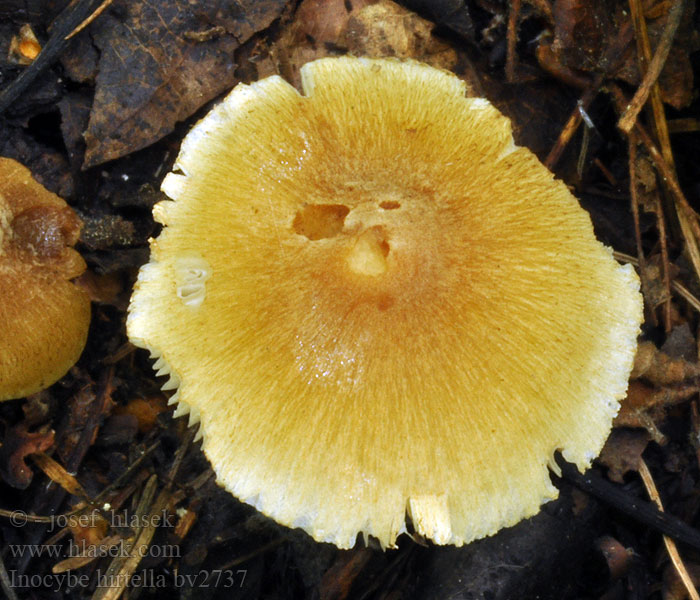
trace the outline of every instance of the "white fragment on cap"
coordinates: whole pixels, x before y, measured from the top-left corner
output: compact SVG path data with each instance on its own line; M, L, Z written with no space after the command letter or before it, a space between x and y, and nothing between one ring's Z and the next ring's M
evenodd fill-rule
M187 307L199 307L204 302L206 295L206 283L211 275L211 268L205 259L200 256L186 256L177 259L175 263L175 272L177 288L177 295Z

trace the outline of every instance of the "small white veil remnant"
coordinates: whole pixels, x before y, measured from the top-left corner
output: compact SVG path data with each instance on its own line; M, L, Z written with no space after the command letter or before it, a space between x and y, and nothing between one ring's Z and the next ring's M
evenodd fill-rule
M175 266L175 272L177 288L177 295L186 306L197 307L203 303L206 295L206 283L211 274L211 269L207 261L200 256L192 255L193 256L182 257L177 260Z

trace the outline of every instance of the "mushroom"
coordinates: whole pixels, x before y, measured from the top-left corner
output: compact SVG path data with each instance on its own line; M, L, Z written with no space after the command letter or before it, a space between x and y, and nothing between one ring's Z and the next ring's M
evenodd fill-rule
M171 198L156 205L153 216L166 227L151 245L151 261L140 270L126 324L131 342L150 351L159 375L170 375L163 389L175 389L176 416L190 412L190 424L199 423L205 451L223 488L286 526L303 528L317 540L352 548L359 533L374 536L383 547L393 547L409 516L415 531L439 544L460 544L489 535L532 515L558 494L547 473L557 450L583 470L600 451L627 386L643 312L638 279L631 266L620 266L594 235L589 215L529 150L514 145L510 122L485 99L465 97L463 82L453 75L415 62L344 57L320 59L302 67L303 95L277 76L237 87L189 132L162 189Z
M12 159L0 158L0 400L23 397L39 391L58 380L78 359L85 345L90 319L90 304L87 294L69 281L86 270L84 261L71 246L77 241L82 223L72 210L61 198L50 192L32 178L29 170Z

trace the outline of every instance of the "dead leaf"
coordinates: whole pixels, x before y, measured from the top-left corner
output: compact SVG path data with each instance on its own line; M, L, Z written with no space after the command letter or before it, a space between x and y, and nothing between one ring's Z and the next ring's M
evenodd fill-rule
M639 343L633 369L631 379L643 379L657 386L680 384L686 380L700 376L700 365L687 361L682 358L674 358L658 350L653 342L646 341Z
M618 540L609 536L605 536L597 540L596 544L606 561L610 574L611 580L616 580L626 576L632 563L634 555L633 551L624 547Z
M607 441L598 460L608 468L608 478L618 483L623 483L625 474L630 471L636 471L642 454L646 448L650 439L646 431L635 429L614 429Z
M585 71L594 71L598 69L600 59L609 40L616 35L618 27L614 13L610 8L605 0L557 0L553 5L553 13L555 24L555 37L551 49L560 62L569 68Z
M475 29L473 21L470 13L470 9L465 0L403 0L402 3L412 10L424 16L437 24L441 25L450 29L471 42L476 43Z
M655 309L669 300L670 296L670 292L664 281L664 270L662 262L662 258L660 254L655 255L647 258L642 268L642 280L644 284L643 288L645 301L648 307ZM671 265L670 265L675 272L670 274L672 279L679 270Z
M298 8L295 14L294 24L291 29L295 30L297 42L309 37L313 43L323 46L330 44L337 46L346 28L349 19L369 4L369 0L304 0Z
M95 44L101 53L96 81L96 91L85 139L87 146L83 169L129 154L151 144L172 131L176 123L188 117L204 104L235 84L233 52L254 33L266 27L278 16L285 5L286 0L221 0L217 2L195 3L179 0L164 3L151 0L138 0L119 4L123 15L106 14L96 23L93 32ZM209 29L216 26L224 27L225 34L202 42L189 40L186 34Z
M24 416L24 421L27 426L31 428L46 422L50 416L51 402L51 398L47 390L42 390L40 393L29 395L22 405L22 409Z
M689 323L685 322L673 327L661 348L661 352L673 358L685 360L692 364L697 364L697 353L696 340L691 332Z
M103 304L109 304L114 306L121 305L119 301L119 296L125 292L122 277L118 274L113 273L101 275L88 270L75 280L76 284L87 292L92 302Z
M35 432L29 432L24 425L20 423L6 432L0 451L0 474L7 484L18 489L26 489L32 481L33 472L26 462L26 457L31 454L46 451L54 445L54 430Z
M543 38L541 44L546 52L550 52L555 61L575 72L593 73L607 70L601 59L618 35L623 25L630 20L627 1L609 2L605 0L555 0L553 7L555 25L553 42ZM694 12L694 1L688 1L685 10L685 16L679 29L659 80L663 100L678 109L687 106L692 99L693 74L689 56L697 44L693 37L692 16ZM614 76L634 86L640 85L641 77L637 55L633 43ZM665 26L669 3L657 3L666 7L659 13L647 13L647 30L653 52Z
M698 39L693 30L693 15L695 11L695 0L688 0L685 5L684 14L658 81L663 101L676 109L680 109L689 105L692 100L693 90L693 72L689 54L698 50ZM671 2L657 2L656 7L662 9L654 12L649 11L645 14L647 22L647 30L651 48L653 53L663 32ZM638 86L641 82L641 74L639 70L636 53L631 53L618 72L616 76L633 86Z
M623 427L642 428L647 430L655 442L662 444L666 441L665 437L655 424L665 419L666 409L671 406L687 400L700 391L700 387L696 385L689 385L656 389L639 381L630 381L626 398L622 401L620 411L614 421L614 427Z
M424 19L389 0L381 0L377 3L365 6L349 17L344 34L341 38L350 53L358 56L412 58L435 67L452 70L457 62L457 53L449 46L432 35L434 24Z
M332 0L325 2L318 0L305 0L299 7L292 22L271 50L269 60L258 64L258 76L265 76L278 71L295 86L300 87L299 68L307 62L327 56L348 53L360 56L412 58L439 68L453 69L458 61L457 53L450 47L432 35L434 24L390 0L381 0L371 3L366 0Z

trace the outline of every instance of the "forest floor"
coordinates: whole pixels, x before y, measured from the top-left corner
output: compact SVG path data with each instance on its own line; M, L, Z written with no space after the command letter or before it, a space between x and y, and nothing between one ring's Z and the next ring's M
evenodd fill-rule
M0 0L0 155L24 163L45 187L67 200L85 223L77 247L89 267L78 281L93 301L92 322L84 355L62 380L38 394L0 404L0 585L8 598L319 598L324 599L477 598L696 599L700 579L700 451L698 332L700 305L700 178L699 19L694 0L514 0L406 0L399 5L387 0L223 0L195 3L184 0ZM126 310L139 267L149 260L148 240L160 230L150 214L185 134L230 88L278 73L298 88L300 65L317 58L344 54L415 59L457 73L475 96L485 96L512 120L516 143L530 148L572 191L590 214L598 237L641 274L646 317L630 388L605 449L586 478L565 467L561 477L551 475L561 495L532 519L461 548L436 546L414 534L400 537L397 549L382 551L372 542L344 551L274 523L221 489L185 418L174 419L146 353L126 341ZM656 489L667 513L657 512L649 502Z

